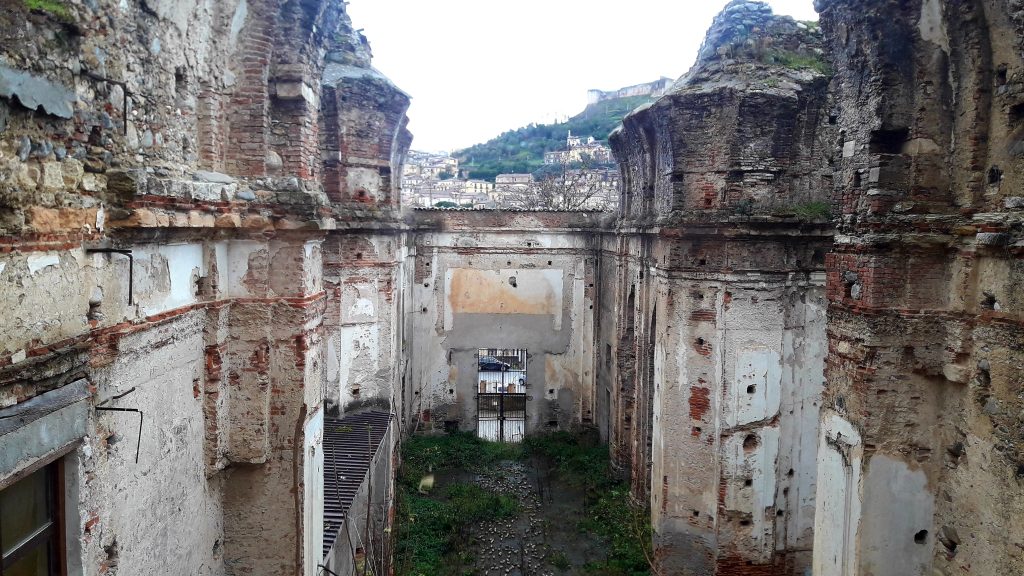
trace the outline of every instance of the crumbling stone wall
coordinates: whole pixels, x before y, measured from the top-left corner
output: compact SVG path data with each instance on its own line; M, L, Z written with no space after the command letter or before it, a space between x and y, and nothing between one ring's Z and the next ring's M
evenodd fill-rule
M570 428L593 424L594 332L596 288L596 242L601 213L590 212L416 211L414 220L416 227L409 266L414 270L409 284L408 330L412 335L411 372L405 392L406 414L418 428L440 427L446 422L465 430L476 430L478 381L477 376L477 354L479 348L523 348L528 350L526 433Z
M679 574L1014 574L1022 571L1021 333L1021 49L1024 9L1016 0L817 1L822 28L775 16L760 2L735 0L715 19L695 66L655 103L632 113L611 139L624 176L620 211L614 219L587 213L423 211L401 217L396 177L409 144L405 95L370 67L369 45L349 23L342 3L282 0L72 1L33 9L15 0L0 15L0 416L0 490L49 461L65 462L69 573L314 574L322 528L316 501L324 413L385 406L399 414L397 433L447 422L473 428L476 347L524 347L531 350L528 431L596 424L635 497L651 503L658 567Z
M786 17L776 17L764 3L731 2L713 23L696 64L663 98L630 114L610 139L624 175L618 232L604 241L601 268L603 310L616 310L612 326L600 328L598 346L613 351L617 373L604 381L614 458L631 477L634 495L651 503L657 561L668 574L801 574L810 566L817 419L824 364L824 258L831 241L825 205L830 192L826 78L820 32Z
M1020 181L1021 6L1010 1L944 2L929 1L860 3L817 2L836 74L832 84L841 136L836 151L833 206L838 218L838 241L828 259L829 349L818 486L830 486L819 498L815 530L814 574L1011 574L1024 570L1021 549L1024 466L1019 433L1024 419L1021 396L1022 372Z
M307 500L316 492L317 431L327 404L339 405L338 359L357 355L329 347L353 275L362 272L336 264L353 258L345 251L364 237L370 220L379 236L395 236L392 261L403 259L394 182L411 137L405 129L408 97L369 70L369 47L348 21L343 3L264 0L99 2L7 3L0 19L0 275L5 311L0 317L0 409L22 418L46 406L39 429L76 415L81 434L68 443L41 433L28 451L0 436L0 488L50 460L63 459L66 471L69 573L314 574L319 550L321 519ZM399 331L390 331L374 353L389 367L402 355ZM371 285L386 310L401 279L400 268ZM372 393L388 404L400 370L384 371ZM77 396L63 391L85 378L88 410L78 412ZM365 188L371 195L353 207L342 202ZM393 307L377 320L398 325ZM372 75L373 85L348 80ZM376 172L352 178L367 165Z

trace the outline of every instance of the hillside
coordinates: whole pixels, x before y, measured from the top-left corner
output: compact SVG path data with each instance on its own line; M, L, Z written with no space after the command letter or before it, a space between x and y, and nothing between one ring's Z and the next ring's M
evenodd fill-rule
M496 174L509 173L532 173L542 166L545 152L564 149L568 132L584 137L591 136L606 143L608 135L620 123L622 118L636 107L651 101L649 96L636 96L608 100L589 105L584 111L563 123L532 125L508 131L486 142L455 152L461 167L469 177L493 181Z

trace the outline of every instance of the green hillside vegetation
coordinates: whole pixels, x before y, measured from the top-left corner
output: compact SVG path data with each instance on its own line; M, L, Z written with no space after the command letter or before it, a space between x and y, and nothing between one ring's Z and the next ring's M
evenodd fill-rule
M493 181L496 175L506 173L533 173L543 166L543 157L545 152L565 149L568 132L585 138L589 136L606 143L609 133L618 126L624 116L637 107L652 101L649 97L642 96L608 100L589 106L582 112L563 123L538 125L534 124L514 130L510 130L487 142L458 151L454 154L468 177Z

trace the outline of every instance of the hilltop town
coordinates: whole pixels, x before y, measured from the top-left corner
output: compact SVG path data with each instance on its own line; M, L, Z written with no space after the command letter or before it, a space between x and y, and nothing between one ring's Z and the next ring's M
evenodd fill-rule
M417 151L410 151L403 170L401 182L402 198L405 205L423 208L456 208L479 209L508 208L532 208L594 210L613 210L618 204L619 175L611 149L591 136L584 138L569 131L564 149L544 153L544 167L532 173L509 173L496 175L493 181L469 177L473 173L460 168L459 159L448 154Z

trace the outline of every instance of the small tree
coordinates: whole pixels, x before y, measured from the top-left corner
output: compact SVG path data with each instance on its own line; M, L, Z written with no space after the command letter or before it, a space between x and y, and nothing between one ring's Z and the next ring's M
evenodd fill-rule
M555 210L578 210L595 203L607 192L607 187L603 181L594 177L599 173L594 168L594 163L586 156L582 162L574 164L562 163L547 166L535 173L535 179L532 184L525 186L504 186L496 187L495 191L501 198L501 204L509 208Z

